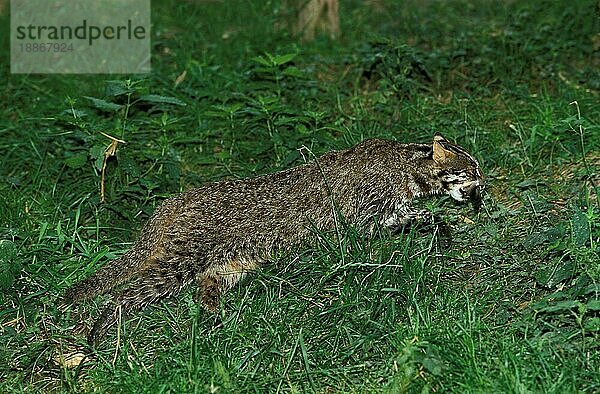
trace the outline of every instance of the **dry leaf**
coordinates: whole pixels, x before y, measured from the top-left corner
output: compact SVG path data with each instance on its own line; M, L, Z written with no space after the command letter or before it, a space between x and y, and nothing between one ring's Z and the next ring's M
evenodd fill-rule
M75 351L67 354L59 354L55 355L53 359L54 363L60 366L67 368L74 368L80 365L86 357L84 353L79 351Z

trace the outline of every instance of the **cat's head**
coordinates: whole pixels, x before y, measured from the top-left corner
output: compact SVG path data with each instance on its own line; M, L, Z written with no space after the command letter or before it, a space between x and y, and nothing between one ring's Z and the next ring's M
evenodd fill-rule
M469 153L459 146L450 142L439 134L435 134L433 142L433 159L437 167L442 186L442 192L448 194L457 201L471 200L475 204L480 203L480 193L484 186L484 176L477 161Z

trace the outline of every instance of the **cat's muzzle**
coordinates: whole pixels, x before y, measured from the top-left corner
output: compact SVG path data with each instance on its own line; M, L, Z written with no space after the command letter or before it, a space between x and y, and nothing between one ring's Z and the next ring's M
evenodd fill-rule
M475 211L479 211L482 204L482 199L481 194L485 187L484 181L476 181L467 186L461 188L460 191L462 195L465 200L470 200L472 204Z

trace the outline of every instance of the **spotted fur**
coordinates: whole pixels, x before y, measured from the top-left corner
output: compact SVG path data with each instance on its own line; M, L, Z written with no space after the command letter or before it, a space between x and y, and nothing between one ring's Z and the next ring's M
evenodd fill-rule
M436 134L432 144L408 144L378 139L367 140L349 149L331 152L300 166L272 174L252 178L209 183L167 199L154 213L130 251L99 269L95 274L72 287L65 296L67 301L76 302L110 291L118 285L127 283L124 290L113 295L112 300L95 323L88 337L89 342L96 344L117 321L119 316L126 316L158 300L178 293L193 282L197 283L203 305L210 310L217 309L221 295L233 286L247 273L267 262L274 252L290 249L308 241L314 229L325 230L334 228L342 219L367 232L379 225L395 230L427 214L410 208L413 199L445 193L460 201L474 197L483 185L483 175L476 160L462 148Z

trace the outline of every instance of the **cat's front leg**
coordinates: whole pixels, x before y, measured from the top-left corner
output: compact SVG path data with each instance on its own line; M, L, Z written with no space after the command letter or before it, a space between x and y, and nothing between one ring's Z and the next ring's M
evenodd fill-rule
M434 215L429 211L425 209L414 210L410 207L404 207L401 209L396 209L388 216L384 219L382 224L393 232L399 232L416 224L423 224L427 225L435 223Z

